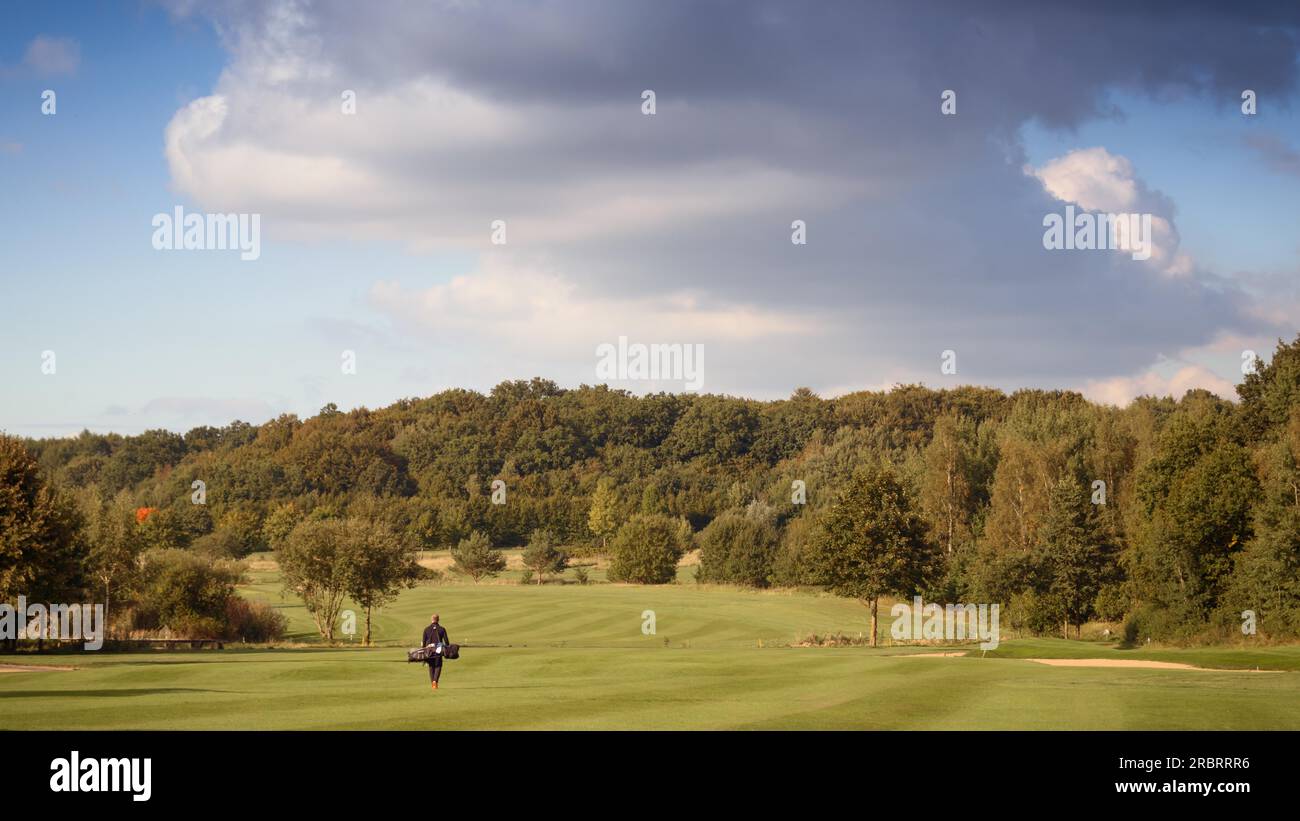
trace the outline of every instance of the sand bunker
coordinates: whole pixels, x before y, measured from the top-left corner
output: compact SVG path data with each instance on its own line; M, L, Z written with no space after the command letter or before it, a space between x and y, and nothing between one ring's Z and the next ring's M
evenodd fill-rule
M0 673L11 672L52 671L74 671L76 668L69 666L24 665L0 664Z
M1133 659L1072 659L1066 658L1048 659L1036 658L1026 660L1053 666L1072 667L1134 668L1149 669L1166 669L1193 670L1217 672L1281 672L1272 671L1241 669L1205 668L1183 663Z
M1199 667L1184 663L1134 659L1091 659L1069 658L1034 658L1025 660L1051 666L1067 667L1116 668L1143 669L1183 670L1214 672L1250 673L1284 672L1273 670L1212 668ZM889 658L938 658L959 657L967 655L966 651L919 653L893 655Z

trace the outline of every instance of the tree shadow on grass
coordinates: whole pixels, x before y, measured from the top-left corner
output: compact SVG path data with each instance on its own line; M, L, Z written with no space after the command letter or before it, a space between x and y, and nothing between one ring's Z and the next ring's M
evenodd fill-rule
M130 689L77 690L0 690L0 699L17 698L65 698L69 697L82 698L96 698L142 696L182 693L236 693L241 691L216 690L197 688L128 688Z
M331 648L316 649L197 651L159 651L150 654L136 653L134 658L113 659L109 654L101 655L77 668L79 670L91 670L115 667L139 667L145 665L189 665L238 663L255 659L257 664L272 664L301 663L308 660L314 655L328 654ZM339 659L350 664L362 662L371 663L408 663L405 658L371 658L367 659ZM197 658L192 655L202 653L205 657Z
M522 685L452 685L440 686L440 691L453 689L459 691L484 690L514 690L537 689L554 689L554 685L538 684L526 684Z

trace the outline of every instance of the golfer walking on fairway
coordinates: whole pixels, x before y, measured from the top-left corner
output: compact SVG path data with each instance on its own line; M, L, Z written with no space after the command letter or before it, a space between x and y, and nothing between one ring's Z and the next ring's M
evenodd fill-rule
M447 632L439 623L439 615L435 613L431 617L431 623L424 629L422 643L424 647L434 646L437 650L430 655L426 662L429 666L431 689L437 690L443 662L442 652L449 644Z

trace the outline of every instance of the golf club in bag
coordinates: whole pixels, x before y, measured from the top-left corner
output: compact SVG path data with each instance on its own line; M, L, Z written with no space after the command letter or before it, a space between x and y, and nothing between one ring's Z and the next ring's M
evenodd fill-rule
M450 643L445 645L438 643L415 649L408 650L408 662L423 662L436 655L440 655L445 659L457 659L459 655L459 644Z

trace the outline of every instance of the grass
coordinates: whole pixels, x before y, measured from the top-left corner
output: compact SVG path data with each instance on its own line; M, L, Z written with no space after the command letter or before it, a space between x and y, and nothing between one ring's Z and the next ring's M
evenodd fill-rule
M1101 643L1042 639L1006 641L996 651L959 658L902 657L938 648L888 647L801 648L788 646L810 632L855 634L867 629L866 610L859 604L813 593L760 592L685 584L668 586L454 584L411 589L376 616L374 630L381 647L236 648L214 651L0 657L1 663L74 664L76 671L0 673L0 729L107 728L155 729L723 729L1300 729L1300 674L1047 667L1027 659L1050 657L1155 659L1213 667L1300 670L1300 647L1121 650ZM445 662L442 690L430 692L424 667L406 663L404 648L415 644L430 612L439 611L453 641L466 645L460 660ZM289 617L294 642L315 641L312 622L299 602L282 599L273 569L256 571L244 595L270 602ZM645 610L656 613L656 635L641 633Z

